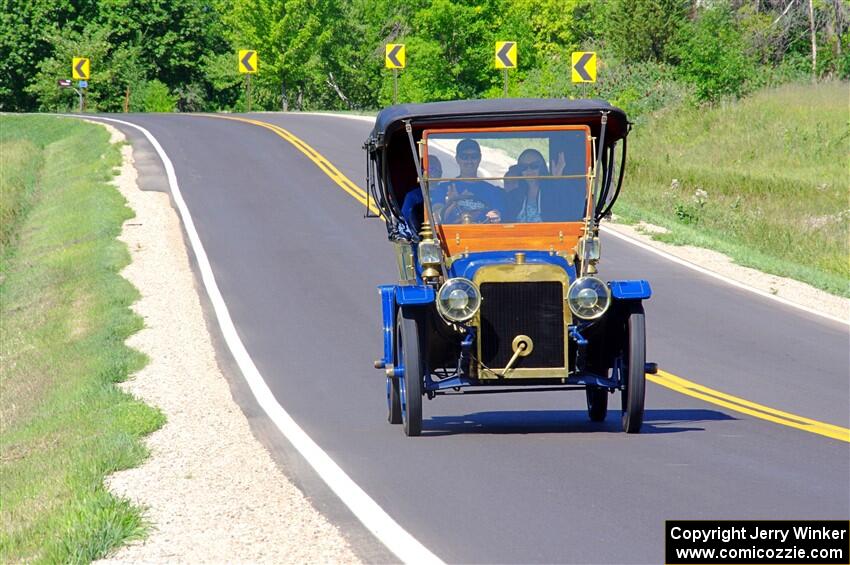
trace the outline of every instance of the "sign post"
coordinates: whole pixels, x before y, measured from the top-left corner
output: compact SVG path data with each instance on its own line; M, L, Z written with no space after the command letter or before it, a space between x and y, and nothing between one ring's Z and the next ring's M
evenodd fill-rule
M398 94L398 69L404 69L406 65L406 51L405 44L386 44L385 49L385 68L393 69L393 104L397 104Z
M60 88L69 88L73 90L78 96L79 100L79 112L82 113L84 101L83 100L83 91L74 87L71 79L57 79L57 86Z
M240 50L238 54L238 68L239 72L246 75L246 111L251 112L251 75L258 73L258 55L256 50Z
M85 107L85 95L88 84L88 80L90 77L90 59L83 57L72 57L72 78L79 81L78 85L81 91L77 91L79 98L79 112L83 114Z
M497 41L495 45L495 65L497 69L502 69L504 77L504 97L508 97L508 70L517 68L517 43L514 41Z
M573 83L592 83L596 82L597 70L597 54L594 52L573 52L571 56L572 71L571 75Z
M252 101L251 90L251 74L247 74L246 79L246 112L251 112L251 105Z

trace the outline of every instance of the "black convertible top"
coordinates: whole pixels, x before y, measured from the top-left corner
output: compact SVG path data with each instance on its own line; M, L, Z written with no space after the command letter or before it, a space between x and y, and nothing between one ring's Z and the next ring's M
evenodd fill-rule
M435 127L446 128L486 127L492 125L511 126L585 124L590 126L594 136L598 133L602 112L608 112L608 124L606 130L606 145L613 144L627 135L629 124L626 113L603 100L593 99L581 99L577 100L559 99L499 98L493 99L438 102L431 103L395 105L384 109L378 115L370 138L376 149L390 142L394 133L403 128L405 120L410 122L416 139L420 138L422 130Z
M624 111L600 99L540 99L502 98L494 99L437 102L417 104L404 104L387 107L378 114L374 127L364 145L367 155L367 180L369 201L376 204L386 222L390 238L405 238L416 232L420 226L409 226L405 229L400 210L406 194L420 186L411 147L422 138L425 129L460 129L490 127L518 127L572 125L588 125L595 140L602 169L601 189L597 194L596 217L600 217L608 212L619 194L625 165L626 139L631 125ZM614 148L619 140L623 141L618 180L615 190L611 192L614 169ZM605 133L604 147L600 147L601 119L606 112L608 117ZM413 143L406 131L405 124L410 123Z

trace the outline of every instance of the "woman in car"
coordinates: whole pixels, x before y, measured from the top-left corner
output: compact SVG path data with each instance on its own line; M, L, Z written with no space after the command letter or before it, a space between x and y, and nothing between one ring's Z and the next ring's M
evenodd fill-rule
M562 207L560 202L563 189L560 185L540 178L550 176L550 172L543 156L538 150L529 148L521 153L516 164L509 168L505 175L504 222L514 222L529 223L558 220L552 216ZM562 151L552 164L551 176L561 176L565 168L565 158Z

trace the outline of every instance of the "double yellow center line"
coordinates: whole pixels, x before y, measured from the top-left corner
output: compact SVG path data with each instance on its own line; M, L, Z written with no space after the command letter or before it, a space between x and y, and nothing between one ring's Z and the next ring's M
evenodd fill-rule
M850 429L814 420L775 409L709 388L659 369L656 375L647 374L648 381L675 391L733 411L764 420L845 442L850 443ZM364 206L369 206L369 210L377 215L381 212L372 202L368 202L366 192L343 174L329 161L308 144L290 132L276 125L257 120L239 117L206 114L203 116L241 122L251 124L271 131L288 142L314 163L343 190Z
M338 170L333 164L304 141L283 128L263 121L239 117L208 114L203 114L204 117L208 117L247 123L267 129L271 131L288 142L302 153L315 164L343 190L364 206L368 205L370 212L380 216L380 211L373 202L368 202L367 193Z
M677 376L659 369L657 375L647 375L647 379L652 382L683 394L741 413L779 424L850 443L850 429L814 420L782 411L709 388Z

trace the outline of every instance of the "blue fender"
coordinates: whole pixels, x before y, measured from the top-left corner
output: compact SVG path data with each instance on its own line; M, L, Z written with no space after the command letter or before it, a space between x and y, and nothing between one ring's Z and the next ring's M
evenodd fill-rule
M431 286L393 285L382 285L378 287L382 305L382 317L384 352L379 369L394 363L394 338L397 310L399 306L419 306L431 304L435 301L435 291Z
M640 279L641 280L617 280L609 281L608 284L614 300L640 300L649 299L652 293L650 285L648 281Z
M397 304L402 306L411 305L426 305L435 302L435 291L433 287L429 286L417 286L408 285L404 286L396 286L395 299Z
M396 321L395 285L382 285L378 287L381 298L382 306L382 317L383 335L384 351L382 360L382 366L377 368L383 368L393 363L394 355L394 333Z

